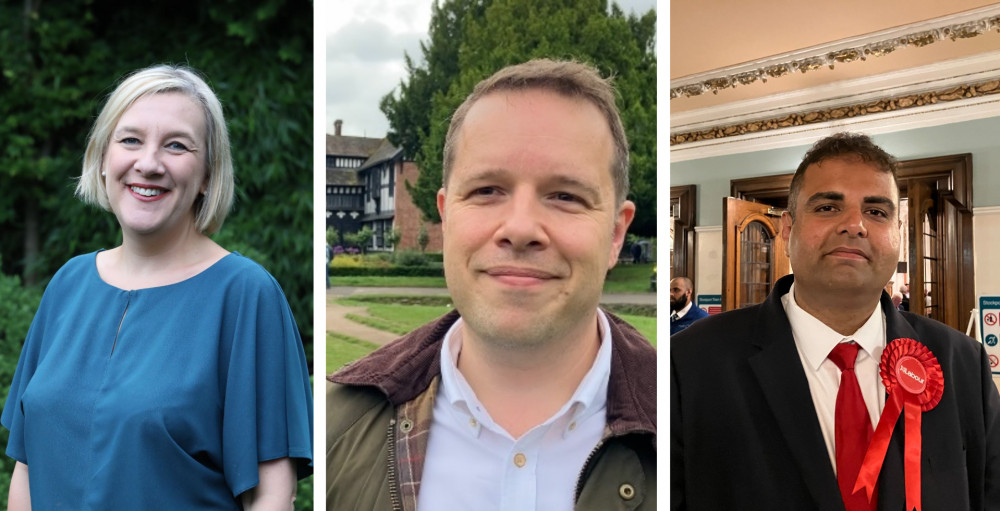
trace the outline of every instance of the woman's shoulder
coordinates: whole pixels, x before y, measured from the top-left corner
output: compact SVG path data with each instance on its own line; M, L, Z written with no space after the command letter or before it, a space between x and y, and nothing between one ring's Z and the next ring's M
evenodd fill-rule
M73 257L61 266L53 276L49 283L48 287L63 284L67 282L78 284L86 282L85 278L93 276L96 272L96 255L101 251L96 251L88 253L82 254Z
M229 286L238 286L243 288L261 290L281 289L280 285L274 277L258 262L235 251L222 258L204 273L208 278L203 280L214 285L224 281Z

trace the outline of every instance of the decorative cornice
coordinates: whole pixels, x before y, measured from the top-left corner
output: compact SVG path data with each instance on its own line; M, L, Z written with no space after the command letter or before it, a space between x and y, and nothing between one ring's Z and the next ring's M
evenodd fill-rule
M695 232L701 234L701 233L718 232L722 232L722 225L715 225L713 226L695 226L694 228Z
M972 210L974 216L991 215L1000 215L1000 206L990 206L988 207L976 207Z
M903 110L997 94L1000 94L1000 78L993 78L986 81L897 97L888 97L860 103L798 113L790 113L784 116L714 127L707 130L670 134L670 146L674 145L762 132L773 130L846 119Z
M670 98L697 96L710 91L715 94L722 90L782 76L797 72L803 73L826 67L833 69L836 64L865 60L869 57L879 57L905 47L921 47L947 39L954 40L975 37L993 30L1000 32L1000 6L995 5L937 19L874 33L866 36L842 40L776 56L754 62L725 68L689 76L671 82Z

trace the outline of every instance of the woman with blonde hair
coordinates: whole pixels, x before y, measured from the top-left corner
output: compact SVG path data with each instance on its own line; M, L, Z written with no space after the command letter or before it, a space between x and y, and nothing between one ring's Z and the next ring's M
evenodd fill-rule
M121 246L71 258L51 279L29 330L0 422L11 431L6 453L17 461L11 481L8 509L179 510L292 509L297 479L312 472L312 399L306 361L297 327L279 283L257 263L217 245L209 236L221 227L233 201L234 181L227 129L219 100L205 82L189 68L156 65L130 74L110 95L90 133L76 195L115 214L122 231Z

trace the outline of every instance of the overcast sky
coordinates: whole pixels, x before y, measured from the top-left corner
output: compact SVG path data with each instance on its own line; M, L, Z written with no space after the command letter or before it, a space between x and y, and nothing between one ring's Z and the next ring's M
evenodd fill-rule
M326 133L333 133L333 121L341 118L344 122L341 134L382 138L388 130L388 122L378 107L380 99L398 85L405 74L404 51L417 61L421 58L420 42L426 40L431 13L432 0L338 0L334 2L317 2L317 22L326 34ZM616 0L625 12L643 13L656 6L656 0Z

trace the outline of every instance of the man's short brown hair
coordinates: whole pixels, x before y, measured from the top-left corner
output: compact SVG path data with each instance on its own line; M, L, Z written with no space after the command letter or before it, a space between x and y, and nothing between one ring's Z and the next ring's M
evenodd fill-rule
M801 189L806 170L810 165L817 164L827 159L855 157L881 171L890 173L898 189L898 163L896 159L874 143L867 135L856 133L841 132L819 140L808 150L793 177L790 187L788 199L788 211L794 217L797 206L798 195Z
M616 205L620 206L624 202L629 190L629 148L625 132L615 100L616 92L610 80L601 77L597 70L588 65L573 61L560 61L548 59L536 59L520 64L506 67L477 84L472 92L453 114L445 141L443 159L443 186L447 186L448 181L455 158L456 142L466 115L476 101L491 93L503 91L519 91L533 89L551 91L570 98L579 98L588 101L599 109L606 119L614 144L614 151L611 163L611 169L615 190Z

